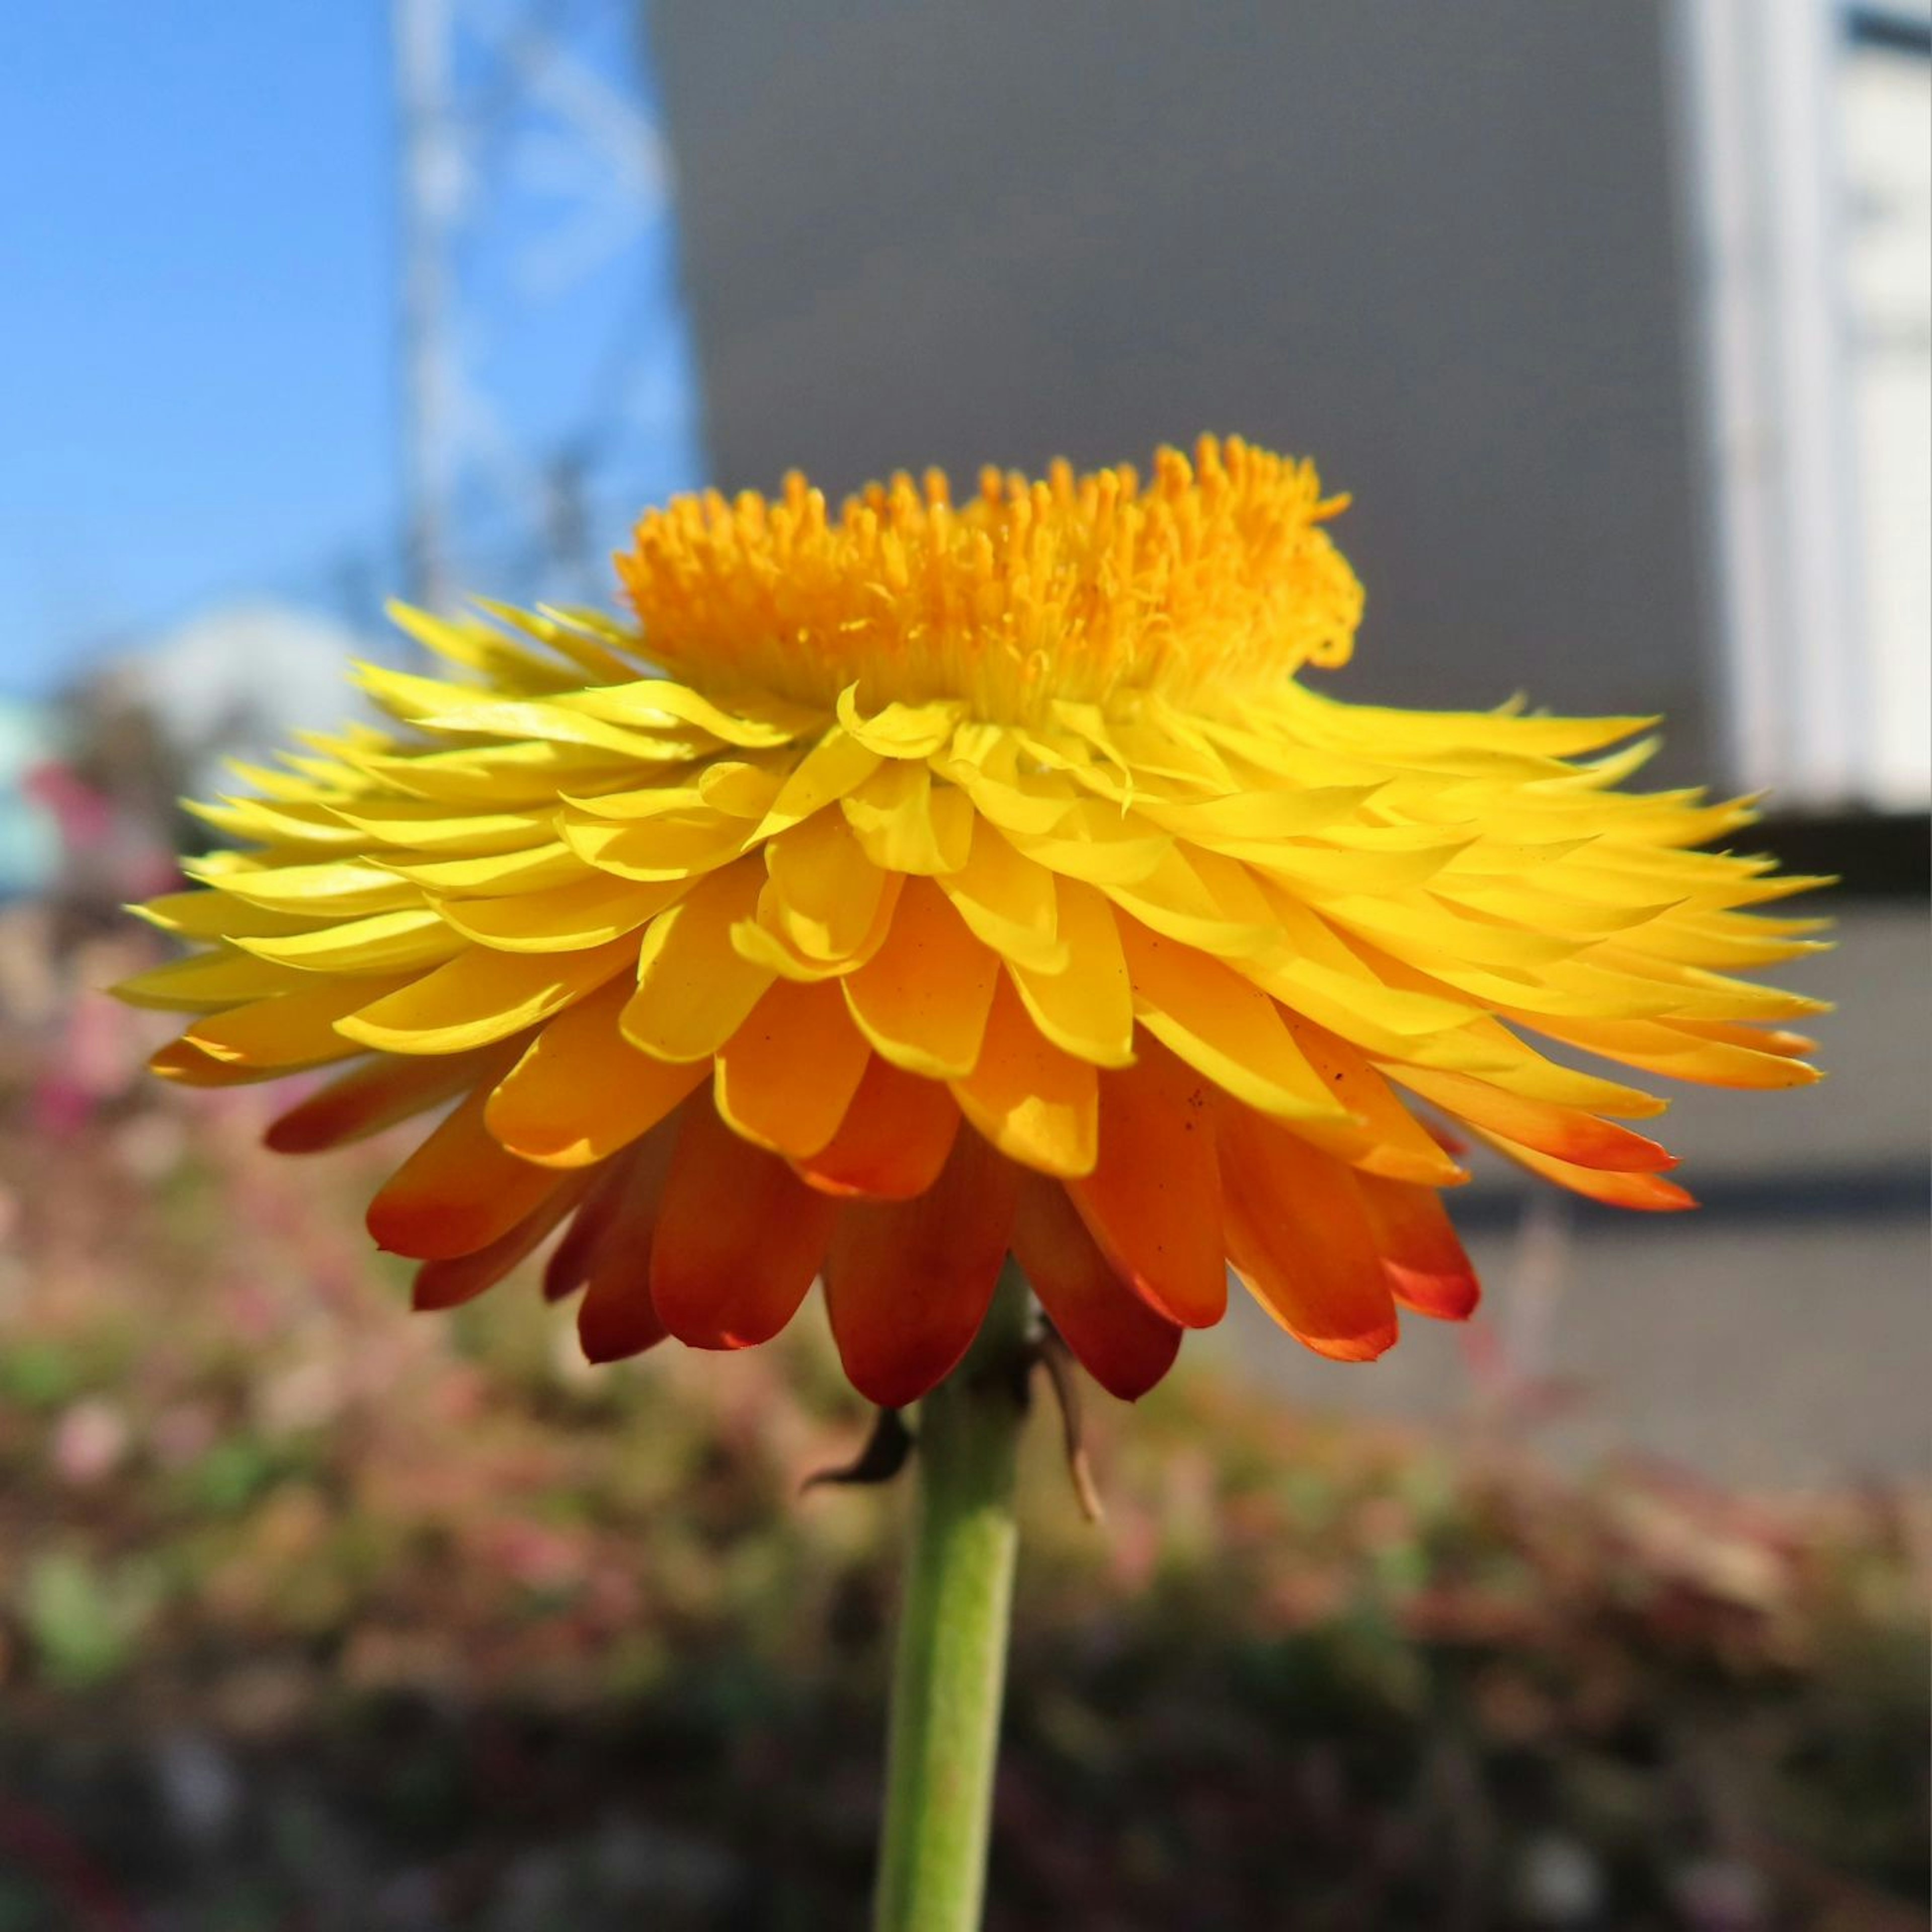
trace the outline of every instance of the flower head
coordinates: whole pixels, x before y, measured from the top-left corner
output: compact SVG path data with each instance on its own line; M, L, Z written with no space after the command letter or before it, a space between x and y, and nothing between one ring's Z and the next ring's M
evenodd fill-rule
M1648 757L1647 720L1413 712L1337 703L1297 676L1347 658L1363 604L1310 466L1205 440L1193 460L1163 451L1144 485L1130 470L986 480L958 507L938 476L872 488L837 515L796 478L777 500L686 498L646 516L618 566L635 620L488 608L496 622L399 615L458 674L448 682L365 666L360 680L397 727L314 740L202 815L248 848L191 862L200 888L152 902L146 916L202 949L122 987L124 998L199 1016L154 1064L168 1078L212 1086L339 1067L275 1122L271 1144L305 1152L432 1114L436 1123L371 1203L376 1240L418 1261L418 1304L446 1307L486 1289L555 1232L547 1292L584 1291L579 1328L593 1358L634 1353L669 1334L704 1348L757 1344L784 1328L818 1278L851 1382L884 1405L916 1399L963 1354L1010 1252L1072 1348L1106 1388L1132 1397L1166 1372L1184 1331L1221 1318L1229 1266L1286 1329L1331 1357L1370 1358L1396 1339L1397 1310L1466 1316L1478 1286L1441 1202L1466 1136L1593 1199L1640 1209L1688 1206L1662 1147L1625 1125L1664 1103L1550 1049L1715 1085L1782 1088L1815 1078L1782 1022L1817 1007L1728 974L1808 950L1814 926L1759 910L1812 881L1772 877L1771 860L1704 849L1751 822L1748 804L1616 789Z

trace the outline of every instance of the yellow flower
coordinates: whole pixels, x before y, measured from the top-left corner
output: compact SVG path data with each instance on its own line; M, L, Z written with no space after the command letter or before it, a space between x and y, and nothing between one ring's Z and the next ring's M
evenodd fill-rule
M1232 440L1080 478L986 476L975 500L954 506L940 476L873 487L837 515L797 477L778 500L688 498L646 515L619 567L637 622L488 608L498 624L400 614L411 634L459 669L453 682L364 667L361 682L398 724L315 740L203 816L249 849L191 863L202 888L154 901L146 916L204 949L119 988L128 999L200 1015L154 1063L170 1079L216 1086L351 1062L278 1119L270 1144L291 1152L332 1146L455 1102L375 1198L368 1221L382 1246L419 1259L418 1304L446 1307L481 1292L561 1228L544 1278L553 1296L584 1288L580 1332L597 1359L676 1337L704 1348L754 1345L782 1329L818 1277L851 1382L881 1404L915 1400L962 1357L1010 1251L1070 1346L1106 1388L1135 1396L1166 1372L1184 1331L1221 1318L1229 1265L1285 1328L1330 1356L1370 1358L1395 1340L1397 1308L1460 1318L1478 1289L1438 1194L1466 1177L1414 1102L1547 1178L1601 1202L1653 1210L1687 1205L1663 1148L1623 1125L1664 1106L1636 1088L1559 1063L1528 1036L1650 1073L1749 1088L1808 1082L1805 1042L1774 1027L1816 1006L1726 975L1806 951L1814 926L1755 910L1814 881L1772 877L1772 861L1702 849L1751 822L1748 805L1616 789L1648 755L1646 720L1411 712L1335 702L1298 676L1347 659L1363 604L1312 471Z

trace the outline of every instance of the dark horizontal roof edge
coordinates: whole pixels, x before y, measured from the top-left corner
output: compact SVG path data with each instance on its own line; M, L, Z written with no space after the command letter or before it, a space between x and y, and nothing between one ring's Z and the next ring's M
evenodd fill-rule
M1700 1175L1690 1162L1673 1178L1684 1181L1700 1204L1698 1210L1686 1214L1642 1213L1610 1208L1577 1197L1480 1180L1466 1190L1453 1190L1444 1197L1458 1226L1472 1232L1514 1226L1534 1201L1556 1198L1573 1213L1579 1226L1592 1234L1694 1232L1717 1222L1732 1228L1741 1220L1775 1223L1846 1220L1922 1220L1932 1213L1932 1162L1922 1156L1839 1166L1783 1167Z
M1789 872L1838 876L1840 892L1856 896L1925 897L1932 890L1932 817L1924 812L1843 811L1826 814L1772 814L1731 842L1738 849L1769 850Z
M1932 57L1932 17L1876 4L1854 4L1846 8L1845 22L1846 34L1857 45Z

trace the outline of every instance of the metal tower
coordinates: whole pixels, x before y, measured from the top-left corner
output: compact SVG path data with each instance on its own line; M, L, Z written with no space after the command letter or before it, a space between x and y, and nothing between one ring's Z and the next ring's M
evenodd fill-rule
M603 577L592 554L616 541L642 502L699 480L694 391L676 289L668 164L651 96L641 10L634 0L391 0L399 130L403 462L410 595L431 608L447 608L460 586L511 597L600 596Z

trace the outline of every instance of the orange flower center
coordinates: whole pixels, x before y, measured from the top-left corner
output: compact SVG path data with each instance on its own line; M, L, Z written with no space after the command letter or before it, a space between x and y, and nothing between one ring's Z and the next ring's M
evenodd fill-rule
M1309 664L1346 663L1364 606L1360 584L1322 526L1348 500L1322 497L1315 470L1235 440L1202 439L1193 460L1164 448L1145 484L1127 465L1080 476L1058 462L1043 482L986 470L976 500L956 506L942 472L870 486L831 518L823 494L794 472L776 501L758 495L685 496L646 514L617 566L653 661L713 693L764 692L826 706L856 682L864 703L961 699L988 721L1030 722L1055 699L1109 704L1137 692L1227 702Z

